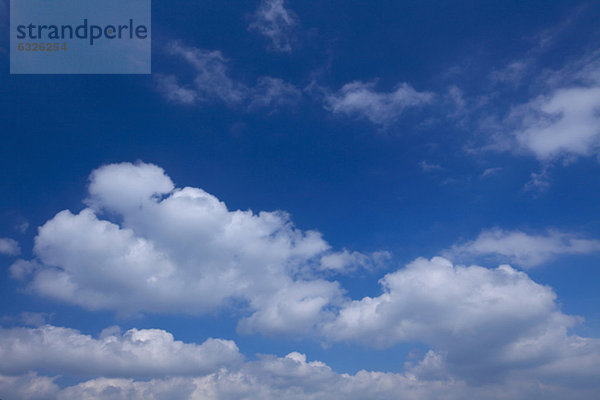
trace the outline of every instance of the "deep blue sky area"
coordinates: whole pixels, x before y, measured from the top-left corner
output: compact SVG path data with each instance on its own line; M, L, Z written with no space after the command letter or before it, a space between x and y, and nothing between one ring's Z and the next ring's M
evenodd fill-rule
M592 1L317 1L153 1L152 6L152 75L9 75L8 3L0 9L0 239L18 243L20 253L0 250L0 323L5 332L22 325L19 315L39 312L51 326L71 328L96 338L107 327L166 330L183 342L199 344L212 337L234 340L246 360L261 360L257 353L283 357L294 350L329 365L336 373L354 374L361 370L414 374L421 379L458 379L471 388L498 382L535 364L524 376L552 380L539 357L514 363L498 355L514 342L493 346L500 332L535 331L522 321L541 321L551 314L537 314L510 322L508 307L485 323L498 332L472 346L495 348L494 353L475 356L484 365L476 375L477 365L469 354L459 356L445 348L463 348L462 338L482 328L457 328L475 305L459 307L452 328L440 328L428 317L436 300L422 301L414 294L391 301L389 318L355 334L347 324L334 334L325 329L329 316L298 332L244 331L239 322L261 309L263 297L241 293L206 311L137 307L91 306L82 298L53 297L33 287L33 278L14 279L10 267L19 260L54 269L87 268L85 250L72 247L75 254L51 265L34 246L34 240L47 241L57 261L67 251L37 230L63 209L77 214L86 208L91 172L102 166L123 162L161 167L177 188L199 187L227 204L228 210L285 211L296 229L318 231L330 247L326 252L357 252L356 259L369 260L344 272L319 270L318 256L307 261L300 278L338 282L343 299L333 300L322 309L340 317L350 301L381 296L384 275L407 272L405 265L421 257L444 256L458 266L480 265L492 272L499 264L510 264L526 281L555 292L544 312L583 319L546 329L588 339L590 372L600 365L599 263L600 251L600 48L600 4ZM168 234L150 227L155 217L95 209L96 218L114 223L173 258L174 268L181 268ZM464 290L453 287L485 278L462 275L457 282L440 285L451 293L440 304L475 293L490 293L496 303L521 294L498 289L495 278ZM62 387L104 375L94 372L80 377L45 365L29 368L41 375L62 375ZM413 368L430 351L444 356L446 373ZM414 336L402 332L422 317L426 333ZM523 307L536 308L523 299L543 298L543 293L522 293ZM174 97L184 89L195 96L191 102ZM274 89L265 95L260 87L270 78ZM120 298L118 284L103 293ZM384 263L377 262L374 252L388 252ZM204 252L188 258L203 265ZM414 293L406 286L398 286L398 293ZM562 398L560 387L547 398ZM167 77L179 85L165 88Z

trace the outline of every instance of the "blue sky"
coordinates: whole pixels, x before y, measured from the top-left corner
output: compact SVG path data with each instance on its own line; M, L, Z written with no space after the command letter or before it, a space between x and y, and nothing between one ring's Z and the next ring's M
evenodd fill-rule
M598 263L600 259L600 53L599 4L568 1L429 2L294 1L152 2L152 75L9 75L9 36L0 37L1 188L0 207L0 398L112 399L393 398L592 399L600 390L600 306ZM8 32L8 1L0 1L0 28Z

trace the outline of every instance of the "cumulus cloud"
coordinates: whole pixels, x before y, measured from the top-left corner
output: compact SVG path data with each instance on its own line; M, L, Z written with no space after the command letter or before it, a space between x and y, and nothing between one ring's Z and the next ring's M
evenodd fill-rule
M231 341L210 339L200 345L177 342L170 333L160 330L130 330L123 334L111 328L94 338L74 330L46 325L41 327L0 329L0 394L33 393L18 398L97 399L166 398L187 399L292 398L337 399L370 398L459 399L467 397L503 399L554 398L587 398L598 389L597 376L600 372L600 340L568 333L577 320L560 312L551 289L534 282L525 274L505 265L494 269L457 266L440 257L429 260L419 259L381 279L384 290L380 296L351 301L341 305L334 319L323 325L320 333L330 341L358 341L371 346L388 346L402 342L420 342L432 347L420 361L406 363L403 373L360 371L354 375L337 373L321 361L307 361L305 355L293 352L284 357L265 355L254 361L243 362L235 344ZM287 324L285 316L297 313L296 290L279 293L284 298L270 303L281 307L261 310L245 323L267 325ZM38 369L58 374L98 376L88 381L61 389L51 379L36 375ZM301 311L305 315L320 308L322 304L302 304ZM302 329L304 323L295 318L290 321L294 329ZM315 296L309 303L318 302L319 286L309 288ZM150 381L136 380L141 377L156 377Z
M437 257L430 260L418 259L398 271L386 275L381 281L384 290L380 296L351 301L341 307L334 321L326 323L323 328L323 335L334 341L358 341L370 346L386 347L399 343L421 342L430 346L434 352L437 365L444 361L442 370L420 367L430 375L450 374L472 384L499 381L513 374L544 370L554 377L563 368L572 368L570 374L590 382L591 376L586 366L597 372L600 367L600 340L568 334L568 330L577 322L576 318L562 314L555 301L556 296L551 288L537 284L526 275L506 265L491 269L475 266L456 266L444 258Z
M222 399L308 399L393 399L399 397L413 399L433 399L452 390L454 396L446 398L459 398L455 394L465 392L464 383L451 381L425 382L419 380L413 375L361 371L354 375L338 374L332 371L330 367L320 361L307 361L305 354L293 352L284 357L262 356L258 361L245 363L240 369L222 369L204 377L186 378L155 379L148 381L138 381L131 379L119 379L97 378L59 390L50 379L31 374L20 378L21 389L40 384L42 379L46 379L46 399L76 399L80 400L93 399ZM8 377L0 377L0 391L3 380L10 381ZM37 393L44 392L38 388Z
M600 251L600 240L586 239L576 235L555 231L549 231L544 234L532 235L519 231L509 231L498 229L482 231L476 239L452 247L447 253L450 256L459 258L483 256L493 256L526 268L538 266L558 256L568 254L587 254Z
M304 354L293 352L284 357L262 356L259 360L245 363L238 368L224 368L202 377L177 377L142 381L130 379L98 378L60 389L48 378L41 377L33 373L15 378L0 376L0 392L9 394L11 388L24 393L30 392L47 395L38 397L18 396L23 399L38 398L63 400L110 399L176 399L180 400L233 399L279 399L350 400L357 399L389 400L401 398L418 400L479 398L513 400L537 398L568 399L591 399L598 384L587 386L581 385L573 387L563 385L542 375L532 380L530 375L516 374L510 378L510 383L470 385L461 380L446 376L425 378L421 377L426 370L437 369L443 366L444 360L433 353L428 353L424 360L404 373L390 373L362 370L354 374L339 374L320 361L308 361Z
M297 104L302 96L302 92L292 84L286 82L279 78L265 76L258 78L255 86L249 86L231 77L228 68L228 61L220 51L213 51L187 46L179 42L171 42L167 47L167 53L182 59L194 70L194 77L192 82L181 83L179 78L175 75L155 74L156 89L170 102L186 105L199 105L216 102L222 103L230 107L245 107L250 110L265 109L275 110Z
M297 22L295 14L285 7L284 0L261 0L261 4L254 14L251 22L248 28L250 31L254 31L264 36L269 40L270 44L269 48L274 51L281 52L292 52L292 45L291 47L293 30Z
M8 375L16 375L25 374L29 371L42 369L47 372L75 376L134 377L197 376L212 372L218 368L240 362L242 358L235 343L231 341L219 339L209 339L200 345L176 341L171 333L156 329L133 329L121 334L118 328L109 328L102 332L99 338L93 338L76 330L47 325L36 328L0 328L0 373Z
M77 214L64 210L39 228L34 248L37 259L31 261L19 260L11 268L12 277L26 281L34 293L91 309L108 309L126 313L142 311L200 314L228 307L239 307L251 316L245 325L253 330L284 331L305 330L327 318L328 313L325 308L337 303L343 292L339 284L318 277L325 271L344 272L379 263L386 257L384 252L366 255L356 252L334 252L318 231L303 231L295 227L286 213L279 211L272 212L232 211L220 200L197 187L176 188L162 169L154 165L121 163L104 166L94 171L90 177L88 207ZM119 224L99 217L104 214L119 219Z
M32 372L23 375L11 376L0 374L0 395L7 399L40 400L45 400L56 399L60 389L58 385L54 382L57 378L53 377L38 376L38 374Z
M514 109L509 118L518 121L518 127L513 133L514 137L519 148L532 152L539 159L545 161L565 157L587 156L598 153L600 146L600 86L592 87L578 87L560 88L546 95L539 96L528 103Z
M344 85L338 92L326 94L325 99L325 108L335 114L365 118L375 124L384 126L397 120L403 113L408 108L421 106L429 103L433 100L434 94L427 92L419 92L406 83L399 84L393 92L380 92L376 91L374 82L367 83L356 81Z
M76 214L64 210L39 228L34 247L35 260L18 260L11 268L12 276L26 281L27 289L39 295L94 309L106 309L129 313L140 311L200 314L231 307L241 316L237 327L241 333L262 333L314 338L324 343L349 342L382 348L402 343L422 343L432 349L420 363L410 366L400 380L433 380L468 385L490 385L519 376L531 383L543 378L550 384L564 374L569 376L564 385L580 380L590 387L594 371L599 373L600 353L598 339L582 338L569 332L579 319L561 312L552 289L534 282L529 276L505 264L495 269L456 265L444 258L419 259L381 278L382 293L351 300L338 282L326 279L333 273L371 267L390 258L386 252L367 255L346 250L334 252L317 231L299 231L284 212L231 211L219 199L196 187L177 188L161 168L153 165L121 163L103 166L91 173L87 208ZM127 354L139 331L104 335L96 340L72 331L44 327L5 334L12 339L25 337L35 345L0 346L5 352L30 347L32 354L45 354L34 338L46 334L45 328L96 349L104 349L106 337L113 337L114 353ZM584 252L597 247L597 242L568 236L549 234L550 243L539 241L556 253L559 241L567 252ZM165 346L159 353L194 354L197 345L177 345L171 335L162 331L142 331ZM273 395L316 393L314 398L325 398L333 392L305 392L279 377L274 382L283 381ZM232 376L257 382L253 370L239 377L240 369L221 374L213 371L218 383ZM522 252L519 246L506 253L534 263L544 256ZM112 380L126 386L125 396L139 386L152 391L148 382ZM10 353L5 362L24 374L28 367L12 360L25 356ZM219 385L211 395L195 395L201 398L247 395L243 392L222 392ZM134 371L136 367L107 350L95 352L117 357L119 365ZM135 357L161 368L176 363L171 359L162 364L140 356ZM179 361L181 375L191 371L193 362ZM499 250L478 240L469 247ZM45 344L45 349L70 356L69 352ZM247 390L274 390L268 383L267 387L249 385ZM97 381L89 381L85 389L92 394ZM161 374L155 370L142 370L147 377ZM334 381L346 375L332 374ZM523 242L522 238L505 243Z
M546 71L538 76L531 90L536 95L525 102L512 107L506 116L493 125L493 143L489 147L493 149L521 154L531 154L544 163L549 163L559 160L568 161L581 157L598 155L600 148L600 52L595 52L579 60L573 61L560 70ZM514 62L508 69L506 80L520 79L525 65L530 65L531 61L525 62Z
M21 251L18 242L13 239L9 238L0 238L0 254L9 255L19 255Z

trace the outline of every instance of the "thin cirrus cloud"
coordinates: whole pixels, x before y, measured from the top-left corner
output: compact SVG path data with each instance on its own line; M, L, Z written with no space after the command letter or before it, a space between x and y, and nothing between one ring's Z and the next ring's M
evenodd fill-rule
M285 0L261 0L261 4L252 17L251 22L248 27L249 31L257 32L269 40L269 49L278 52L291 52L294 28L297 24L297 18L293 12L285 7Z
M419 92L406 83L401 83L392 92L380 92L375 89L375 82L367 82L355 81L346 84L336 92L330 92L325 95L324 100L325 108L334 114L366 119L377 125L386 126L394 122L409 108L414 108L431 103L434 98L434 94L429 92Z
M475 240L465 242L454 246L445 253L451 257L466 258L491 256L527 268L536 267L561 255L588 254L600 251L600 240L587 239L577 235L551 230L543 234L534 235L519 231L509 231L498 229L493 229L482 231Z
M267 108L273 110L297 104L302 99L302 92L293 85L281 79L267 76L258 78L255 86L249 86L232 78L228 69L228 61L220 51L212 51L186 46L178 42L172 42L167 47L167 52L171 55L183 59L194 71L193 81L188 83L180 83L180 79L174 75L156 74L156 89L169 101L184 105L200 105L210 103L220 103L230 107L246 107L251 110Z
M90 177L88 207L75 215L66 209L40 227L35 242L34 251L37 257L33 261L19 260L10 267L12 278L27 281L29 290L40 295L91 309L108 309L123 313L133 313L138 311L201 314L237 305L251 314L240 323L246 330L272 333L285 332L304 333L330 313L324 308L337 303L343 293L340 284L318 277L325 274L350 272L359 267L373 267L390 258L386 253L376 252L370 255L344 250L336 253L317 231L303 231L294 227L288 215L279 211L272 212L230 211L222 201L198 188L176 188L162 169L154 165L121 163L104 166L94 171ZM116 224L100 217L104 211L119 216L123 222Z

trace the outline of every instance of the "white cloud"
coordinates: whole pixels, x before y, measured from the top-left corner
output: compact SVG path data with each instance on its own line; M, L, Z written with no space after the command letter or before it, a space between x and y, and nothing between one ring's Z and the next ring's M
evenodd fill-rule
M407 108L421 106L429 103L433 100L434 94L427 92L418 92L409 85L405 83L399 84L393 92L378 92L374 89L375 82L367 83L356 81L345 85L336 93L330 93L325 96L325 108L334 113L365 118L375 124L384 126L397 120Z
M386 275L380 280L384 290L379 297L368 297L348 303L340 310L338 318L326 327L326 334L335 340L360 340L372 345L385 347L400 342L419 340L432 342L457 340L461 342L475 340L471 345L475 347L479 340L486 340L485 331L492 335L498 334L488 324L511 326L517 331L518 321L534 321L536 316L547 316L555 309L554 294L551 289L536 284L525 275L506 266L493 270L475 266L469 267L454 266L446 259L437 257L430 260L417 259L402 269Z
M527 101L512 107L506 117L497 119L494 123L494 117L488 117L483 125L485 130L493 131L491 144L487 148L502 151L508 151L519 154L530 154L546 164L559 160L570 161L579 157L599 155L600 144L600 52L595 52L581 59L572 61L560 70L540 72L529 90L537 94ZM525 69L529 69L533 61L527 60L522 62L517 61L510 65L499 80L518 82L522 77Z
M482 231L475 240L454 246L448 251L448 255L456 257L495 256L506 261L517 264L523 267L534 267L542 264L560 255L569 254L586 254L600 251L600 240L585 239L578 236L557 231L550 231L542 235L532 235L519 231L508 231L497 229Z
M443 258L419 259L381 278L382 292L379 296L350 300L338 283L323 278L329 273L353 271L357 267L370 268L390 256L386 253L362 254L345 250L334 253L318 232L295 229L285 212L230 211L219 199L195 187L177 188L163 170L153 165L124 163L104 166L91 173L87 208L77 214L63 210L39 229L34 248L37 260L16 262L10 269L14 277L23 279L34 293L92 309L107 309L127 313L139 311L201 314L232 306L242 316L238 326L239 331L316 338L328 342L356 342L381 348L402 343L423 343L432 349L421 363L409 366L406 374L394 375L389 387L404 390L403 382L415 382L424 392L406 392L416 398L433 397L430 381L474 391L470 384L487 385L519 376L526 385L543 378L544 384L552 386L562 373L569 376L564 385L579 381L590 387L593 371L600 372L600 351L597 339L584 338L568 333L578 320L561 312L551 288L535 283L525 274L505 265L495 269L455 265ZM271 369L269 377L256 377L256 370L243 370L214 371L200 381L189 378L190 392L201 398L244 398L252 390L264 390L264 397L282 395L321 398L341 398L348 393L336 389L340 379L350 387L374 373L359 373L354 376L336 374L319 390L311 380L295 384ZM562 253L586 252L597 248L597 242L562 234L530 239L538 248L534 256L512 243L519 242L500 232L500 242L509 244L506 254L534 264L563 245ZM137 382L126 380L114 385L126 385L125 398L137 390L160 390L151 385L176 389L174 381ZM105 335L95 340L72 330L59 331L59 338L74 336L77 340L68 341L102 348ZM162 331L154 331L166 354L177 354L172 336ZM504 247L477 240L464 248L501 252ZM115 335L118 353L123 354L133 340L126 335ZM367 393L390 376L379 372L375 382L367 382L363 388ZM8 365L24 373L28 366L11 361L21 355L4 356ZM241 391L228 392L221 383L229 385L231 378L243 382ZM93 393L96 384L110 384L103 380L89 381L85 389ZM145 359L149 365L165 368L176 361L152 362ZM31 348L34 354L45 352L35 346L19 345L14 348ZM13 337L25 337L39 329L15 333ZM390 398L393 389L382 392L380 398ZM145 370L146 376L161 374L155 370ZM179 362L185 372L192 363ZM106 214L120 223L101 219ZM197 389L199 381L211 384ZM13 352L12 345L0 346Z
M259 33L269 39L270 43L270 49L279 52L292 52L291 42L292 42L293 29L297 23L295 15L290 10L285 7L284 0L261 0L261 4L254 14L252 21L248 29Z
M350 252L345 249L340 252L325 254L320 261L320 268L323 270L327 270L344 273L356 269L366 269L370 270L374 269L383 268L387 265L392 256L388 251L382 251L374 252L368 255L357 252Z
M39 295L94 309L108 309L126 313L141 311L200 314L228 307L241 307L251 317L244 326L270 332L306 330L330 315L323 309L337 303L342 291L338 284L317 277L322 271L342 272L380 263L385 253L375 253L369 256L358 253L334 252L317 231L303 231L294 227L288 215L283 212L230 211L222 201L198 188L176 188L162 169L153 165L124 163L103 166L90 175L89 197L85 202L90 206L76 215L65 209L39 228L34 247L38 260L15 262L11 268L12 277L28 282L28 288ZM118 224L97 217L104 212L123 221Z
M570 372L583 378L589 373L583 368L575 368L568 360L588 358L596 371L600 369L600 340L567 335L567 330L576 323L577 319L561 313L555 301L556 295L550 288L535 283L525 274L505 265L492 270L477 266L455 266L448 260L437 257L430 260L418 259L398 271L386 275L381 281L383 293L376 297L367 297L344 304L333 321L324 324L322 334L333 341L357 341L369 346L386 347L403 342L420 342L428 345L444 358L446 372L469 382L483 382L497 380L520 371L549 367L554 363L568 369L568 364L575 369Z
M130 379L116 379L98 378L59 390L55 385L47 387L47 399L71 400L113 399L176 399L180 400L237 399L318 399L394 399L400 397L410 399L434 399L444 395L448 398L459 398L456 394L465 392L465 383L452 381L420 381L413 376L389 373L361 371L354 375L338 374L325 364L318 361L307 361L305 355L293 352L284 357L264 356L256 362L248 362L238 369L222 369L204 377L187 378L156 379L149 381L137 381ZM27 379L33 385L38 383L43 378L31 374L21 378L21 386L27 388ZM451 397L447 397L448 391L452 392Z
M209 339L200 345L176 341L171 333L156 329L133 329L121 334L118 328L106 329L97 339L76 330L47 325L36 328L22 328L0 329L0 372L7 375L17 375L41 369L47 372L75 376L134 377L197 376L212 372L221 367L238 363L242 358L234 342L220 339Z
M250 110L264 109L277 110L283 107L292 106L298 103L302 96L302 92L293 85L278 78L266 76L258 78L255 86L249 86L232 78L228 70L228 61L220 51L211 51L183 45L179 42L172 42L167 47L167 51L172 55L183 58L194 70L193 82L187 83L180 83L180 79L174 75L155 74L156 89L169 101L180 104L186 105L205 104L211 102L220 102L230 107L245 107Z
M528 103L513 110L509 119L518 121L518 127L513 133L518 148L531 152L539 159L543 161L567 157L587 156L598 153L600 146L600 86L580 87L560 88L547 95L539 96Z
M423 360L403 373L390 373L362 370L354 374L339 374L320 361L308 361L304 354L293 352L284 357L262 356L259 360L245 363L238 368L223 368L203 377L178 377L138 381L131 379L98 378L60 389L48 378L40 377L32 373L16 378L0 376L0 393L12 393L6 390L12 388L25 392L29 391L47 395L36 398L64 400L167 399L178 400L277 399L350 400L357 399L390 400L399 398L413 400L481 398L503 400L520 400L535 398L570 399L591 399L598 387L593 378L587 380L588 385L583 384L571 386L559 381L551 381L548 374L531 375L539 371L525 374L515 374L503 382L469 386L465 381L448 376L438 371L444 368L444 358L430 351ZM591 373L597 373L597 364L594 364ZM31 397L17 396L26 399Z
M19 255L21 251L18 242L13 239L9 238L0 238L0 254L9 255Z
M45 400L56 399L60 389L58 385L54 383L55 378L39 376L35 373L30 373L22 375L11 376L0 374L0 395L5 399L40 400Z

